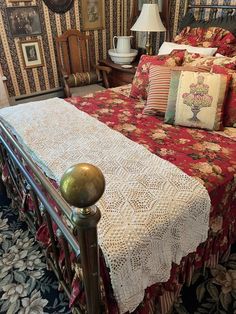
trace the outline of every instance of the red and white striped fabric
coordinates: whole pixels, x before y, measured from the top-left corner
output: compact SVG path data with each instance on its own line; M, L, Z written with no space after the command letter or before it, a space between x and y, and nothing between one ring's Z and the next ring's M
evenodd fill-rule
M147 100L147 103L143 111L143 114L154 115L164 115L167 106L169 90L170 86L171 74L171 68L162 66L156 66L154 65L150 67L149 78L149 88Z

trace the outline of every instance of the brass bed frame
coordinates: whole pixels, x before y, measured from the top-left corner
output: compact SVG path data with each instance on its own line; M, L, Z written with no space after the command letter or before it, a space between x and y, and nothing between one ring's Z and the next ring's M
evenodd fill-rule
M88 314L98 314L100 306L99 269L99 251L97 239L97 224L101 216L99 209L94 205L103 194L105 186L105 181L102 172L94 166L89 164L79 164L72 167L66 171L61 180L60 189L64 199L53 186L51 182L44 176L27 153L22 148L9 131L3 121L0 117L0 157L2 162L7 168L9 174L7 187L10 194L15 196L14 200L18 199L17 205L21 204L23 198L22 189L25 194L30 196L34 203L35 211L35 216L25 210L24 217L28 223L30 228L34 233L43 222L46 222L49 233L51 245L51 252L46 254L48 264L52 268L66 293L70 298L73 273L70 257L70 251L72 250L76 257L76 263L83 271L83 280L85 289L87 310ZM58 259L60 249L64 251L65 255L65 274L61 270ZM56 203L57 210L49 203L48 196ZM78 304L75 309L77 313L83 313ZM53 229L53 221L57 226L57 230L56 235ZM71 228L68 227L66 220L70 222ZM68 204L75 207L72 209Z
M82 164L72 167L66 172L62 178L60 187L61 196L49 180L42 173L8 129L2 119L0 119L0 155L2 162L7 168L9 175L7 179L7 187L10 194L15 196L21 203L25 195L29 195L34 203L35 211L33 216L31 211L24 211L24 216L28 223L31 229L35 232L43 222L47 224L51 245L46 251L47 260L50 266L54 271L69 298L71 293L71 286L75 269L71 262L70 252L73 251L76 258L76 265L82 269L86 298L87 314L98 314L101 310L100 283L99 250L97 238L97 225L101 215L99 209L94 205L103 194L105 186L105 180L100 170L93 166L88 164ZM190 9L203 9L208 8L213 10L215 15L218 9L227 9L231 15L232 11L236 9L236 5L190 5L188 0L186 7L186 11ZM65 254L65 271L62 271L59 261L59 253L62 249ZM74 311L78 313L84 313L77 303ZM55 201L56 209L50 204L49 197ZM57 233L53 232L55 223L57 227Z

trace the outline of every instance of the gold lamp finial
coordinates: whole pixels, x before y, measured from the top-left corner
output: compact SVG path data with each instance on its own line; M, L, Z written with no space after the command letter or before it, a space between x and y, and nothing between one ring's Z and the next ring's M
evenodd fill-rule
M100 169L95 166L88 163L81 163L73 166L66 170L61 179L60 183L60 187L61 193L65 200L71 205L75 207L82 208L86 208L95 204L99 200L103 193L105 189L105 179Z

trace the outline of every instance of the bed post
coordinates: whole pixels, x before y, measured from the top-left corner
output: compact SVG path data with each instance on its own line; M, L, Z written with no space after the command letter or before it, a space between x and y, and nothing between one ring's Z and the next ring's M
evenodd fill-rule
M90 164L82 163L69 168L62 177L60 185L62 195L69 204L73 206L71 219L74 224L74 231L76 234L79 242L80 250L80 256L83 273L83 280L85 288L87 309L87 314L99 314L101 306L100 301L100 290L99 251L97 237L97 225L101 216L100 211L94 204L99 200L103 193L105 188L105 180L101 171L96 167Z

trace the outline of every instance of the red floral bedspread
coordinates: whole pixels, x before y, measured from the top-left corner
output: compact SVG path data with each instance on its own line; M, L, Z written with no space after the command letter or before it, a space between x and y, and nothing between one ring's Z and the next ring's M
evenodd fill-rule
M167 284L155 285L147 290L144 302L139 307L136 313L151 313L156 302L154 296L162 293L164 289L175 291L180 284L190 279L194 267L198 268L211 263L212 257L217 256L225 251L236 238L236 141L228 137L223 136L219 133L164 124L162 120L157 117L142 115L143 103L127 97L123 94L110 90L97 93L95 97L74 97L66 100L78 108L105 123L111 128L120 132L132 140L143 145L153 153L169 161L177 166L189 175L194 177L203 183L206 187L209 193L212 203L212 208L210 216L210 221L209 236L207 241L199 246L196 253L189 254L188 257L184 258L179 266L173 265L171 277ZM109 313L117 313L117 309L116 304L108 290L107 293ZM105 286L107 291L108 283L108 274L104 272L103 277L107 284Z

